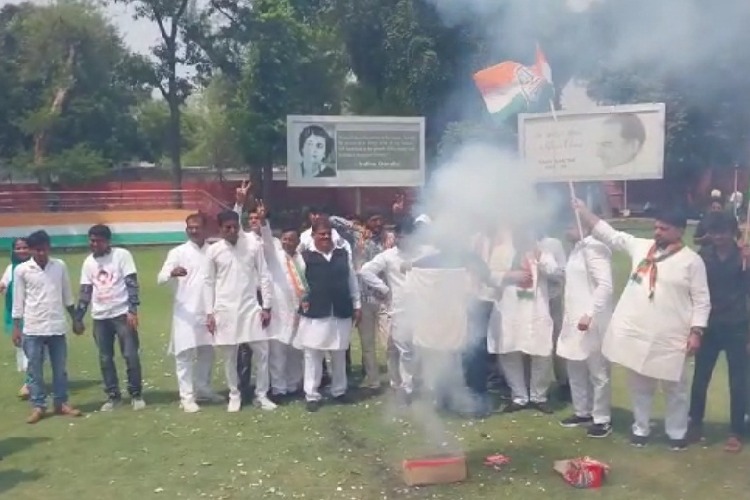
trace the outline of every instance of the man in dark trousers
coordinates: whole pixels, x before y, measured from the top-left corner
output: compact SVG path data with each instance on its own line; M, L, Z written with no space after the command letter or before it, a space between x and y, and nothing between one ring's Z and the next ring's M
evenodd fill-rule
M696 441L702 440L707 391L720 351L726 352L730 393L730 432L725 447L726 452L737 452L741 451L746 401L746 377L748 334L748 310L746 302L750 288L750 267L744 265L743 261L750 263L750 253L747 247L740 249L737 244L737 221L731 214L724 212L711 212L705 218L706 231L711 244L703 247L700 254L705 263L711 300L711 310L707 328L701 342L701 346L696 355L694 374L691 393L689 439Z

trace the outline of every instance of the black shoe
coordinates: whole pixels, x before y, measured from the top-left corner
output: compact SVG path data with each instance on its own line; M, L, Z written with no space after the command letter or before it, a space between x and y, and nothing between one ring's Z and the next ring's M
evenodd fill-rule
M335 404L346 405L353 404L354 402L350 396L347 394L349 393L345 393L341 395L336 397L333 397L332 400Z
M289 395L287 394L268 394L268 399L278 406L285 404L289 399Z
M513 402L512 402L508 404L502 409L502 413L513 413L524 410L528 408L528 405L523 405Z
M612 432L612 427L610 423L605 423L603 424L593 424L588 428L587 433L587 437L592 438L605 438L609 436Z
M688 448L688 444L687 440L683 438L684 439L669 439L669 447L671 451L684 451Z
M647 445L649 440L648 437L635 435L636 434L632 434L630 440L630 444L635 447L642 448L646 446Z
M320 401L307 401L306 404L306 409L307 411L312 413L317 412L320 408L321 404Z
M593 418L589 416L590 417L580 417L575 414L560 421L560 425L565 428L570 428L588 426L593 423Z
M529 406L534 409L535 409L540 412L546 414L553 414L554 410L545 402L531 402Z

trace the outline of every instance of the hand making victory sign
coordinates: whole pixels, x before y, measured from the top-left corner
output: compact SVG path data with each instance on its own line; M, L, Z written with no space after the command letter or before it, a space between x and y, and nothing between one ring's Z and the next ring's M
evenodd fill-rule
M267 216L267 211L265 205L261 199L256 199L256 211L259 221L259 222L262 227L265 223Z
M249 180L245 181L242 181L239 187L237 188L235 193L236 197L236 204L241 205L241 206L245 204L248 198L248 194L249 194L252 187L252 182Z

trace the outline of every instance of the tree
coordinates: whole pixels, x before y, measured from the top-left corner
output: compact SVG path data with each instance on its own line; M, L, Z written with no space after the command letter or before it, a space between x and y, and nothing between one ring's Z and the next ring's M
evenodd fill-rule
M239 166L244 164L240 147L237 141L237 135L231 122L227 104L233 89L221 75L216 75L211 81L210 85L199 95L193 105L188 107L188 116L194 117L196 127L193 145L186 155L186 162L193 165L208 165L220 171Z
M750 43L750 33L744 28L750 20L750 4L721 2L713 9L707 9L697 0L687 0L678 6L688 11L702 12L692 27L695 33L704 35L698 47L683 48L677 41L682 32L676 30L665 30L651 35L663 37L660 48L671 47L669 55L662 50L648 51L628 38L636 19L652 17L654 4L645 1L631 2L612 0L590 12L592 25L600 25L601 29L592 33L588 43L596 49L581 74L589 80L589 94L601 104L615 104L649 102L665 102L667 108L665 176L674 183L691 186L700 172L713 167L733 168L738 164L746 164L750 159L750 91L747 86L750 75L750 54L737 48Z
M191 36L202 49L202 55L211 63L205 65L212 73L208 77L220 74L222 79L224 105L228 111L228 123L222 125L232 131L245 164L249 166L256 185L264 185L264 196L269 197L273 163L284 161L286 154L286 115L291 114L336 114L340 111L347 67L343 51L329 17L331 13L324 2L317 2L321 9L310 9L307 3L288 0L258 0L251 2L220 0L212 0L209 7L192 27ZM210 22L219 18L221 22Z
M136 18L145 18L157 24L161 38L160 43L153 47L152 53L154 57L152 83L158 88L169 108L169 120L166 138L167 150L171 164L173 192L173 201L178 206L182 205L181 117L181 107L193 89L189 80L178 73L178 68L183 64L188 62L192 51L191 41L184 36L184 31L196 14L194 1L188 0L113 0L134 7Z
M334 0L337 22L343 38L356 83L349 88L349 107L352 112L379 115L418 115L426 117L428 150L435 152L444 128L448 123L465 119L479 119L484 111L481 100L471 81L472 65L478 50L478 38L465 26L445 26L432 5L423 0Z
M5 75L2 95L6 98L11 115L2 127L2 156L12 165L36 176L43 185L49 186L54 179L74 181L104 173L107 166L139 151L139 141L130 109L140 99L148 95L149 90L138 79L139 59L127 52L114 29L97 10L87 3L70 0L47 6L24 5L3 9L0 25L3 35L3 60L0 69ZM74 170L76 156L80 159L81 169Z

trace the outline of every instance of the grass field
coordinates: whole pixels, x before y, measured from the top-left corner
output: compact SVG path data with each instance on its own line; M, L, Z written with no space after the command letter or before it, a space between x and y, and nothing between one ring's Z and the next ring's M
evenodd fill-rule
M237 414L227 414L224 405L204 406L202 413L187 415L178 409L172 358L166 355L170 317L169 292L154 283L167 249L140 249L135 252L142 288L142 354L148 409L135 414L128 406L106 415L96 412L103 400L95 346L88 329L84 337L69 336L69 373L72 387L71 401L87 413L82 419L48 418L33 427L24 423L29 407L15 398L21 378L16 372L10 338L0 347L0 456L0 497L14 499L58 498L62 499L203 498L240 499L281 498L336 499L481 499L518 498L695 499L715 496L742 498L750 487L750 470L747 452L733 457L721 451L728 411L725 369L722 363L712 386L707 421L709 441L678 455L667 450L660 417L664 406L657 400L654 414L658 422L654 443L645 449L632 449L627 441L631 419L622 373L614 371L614 435L606 440L586 440L583 431L562 429L556 421L570 411L567 407L550 416L526 412L509 416L496 414L484 421L446 420L445 429L459 442L468 457L470 478L461 485L405 489L400 479L400 460L425 451L425 438L417 415L395 413L386 395L346 407L324 407L318 414L307 414L302 403L293 403L269 414L249 407ZM613 469L608 484L602 490L581 492L567 486L551 468L553 460L588 455L609 463ZM509 455L513 461L504 472L497 472L482 466L484 456L497 453ZM83 253L60 254L67 262L76 281ZM620 287L626 278L625 261L617 259L617 275ZM125 371L121 360L117 360L121 381ZM214 377L217 389L222 388L220 377Z

